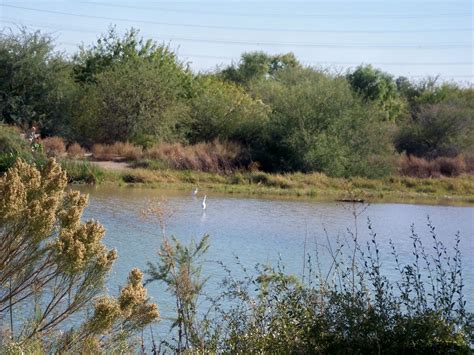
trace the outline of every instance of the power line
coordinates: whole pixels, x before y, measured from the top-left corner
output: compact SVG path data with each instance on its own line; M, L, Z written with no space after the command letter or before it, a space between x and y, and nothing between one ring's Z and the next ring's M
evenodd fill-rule
M259 14L257 13L240 13L232 12L210 11L202 11L194 9L190 10L182 9L176 9L157 7L138 6L119 4L114 3L114 4L98 2L82 2L83 3L107 7L124 8L142 10L148 10L179 13L203 14L206 15L230 16L237 17L258 17L262 18L271 17L271 18L278 17L286 17L317 18L379 18L410 19L442 17L442 18L451 17L471 17L471 14L461 13L424 14L422 15L399 15L375 14L343 14L339 13L329 14L292 14L270 13Z
M236 45L268 46L299 47L324 48L386 48L409 49L436 49L441 48L445 49L450 48L470 48L471 44L426 44L395 45L379 44L370 44L360 43L356 44L348 43L341 44L327 43L313 43L271 42L262 41L258 42L254 42L237 40L213 39L178 37L163 35L163 37L169 40L173 40L189 42L197 42L221 44Z
M405 66L419 66L417 65L426 66L454 66L469 65L473 65L473 62L372 62L369 64L376 65L382 65ZM217 56L197 54L177 53L181 56L185 57L206 58L216 59L235 60L235 57L227 56ZM321 61L313 62L302 59L301 61L311 64L320 64L343 65L359 65L364 63L362 62L349 62L327 61Z
M158 25L177 27L216 29L246 31L271 32L284 32L307 33L426 33L449 32L471 32L473 28L454 28L434 29L412 30L388 30L384 29L364 30L326 30L296 29L280 29L270 28L248 27L229 26L207 25L180 23L174 23L132 19L81 14L52 10L48 10L5 4L0 4L0 6L30 11L86 18L123 22L133 22Z
M303 47L316 48L386 48L409 49L434 49L441 48L445 49L452 48L470 48L473 46L469 43L454 43L432 44L379 44L357 43L314 43L280 42L275 42L261 41L255 42L240 40L214 39L194 38L172 36L164 34L159 36L169 40L173 40L189 42L196 42L235 45L269 46ZM1 21L3 22L10 23L9 21Z
M440 79L441 77L448 78L474 78L474 75L439 75ZM429 76L431 75L409 75L409 77L420 78L424 78Z
M366 64L379 65L408 66L416 66L420 65L425 66L453 66L470 65L474 64L471 62L371 62ZM181 53L177 52L176 54L181 57L202 58L218 59L229 60L240 60L240 57L224 56L218 56L197 54ZM364 61L358 62L348 62L326 61L315 61L317 62L301 59L301 62L312 65L328 64L331 65L354 65L352 66L360 65L365 63ZM78 46L78 43L68 42L60 42L59 45L65 45Z

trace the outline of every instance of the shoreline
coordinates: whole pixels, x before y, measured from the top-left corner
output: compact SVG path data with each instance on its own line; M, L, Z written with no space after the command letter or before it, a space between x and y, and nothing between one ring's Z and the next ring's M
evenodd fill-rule
M445 177L434 179L425 179L397 176L393 176L381 179L370 179L358 177L348 178L334 178L318 173L301 173L273 174L261 172L237 172L227 175L195 171L167 170L153 170L137 168L113 169L106 169L82 162L66 162L65 167L74 183L87 181L97 185L137 188L166 189L178 191L193 191L197 186L200 190L225 195L236 195L250 197L312 201L336 202L343 199L360 200L369 203L385 203L422 204L456 206L474 206L474 175L465 175L453 178ZM82 169L81 174L76 171L75 164L80 165Z

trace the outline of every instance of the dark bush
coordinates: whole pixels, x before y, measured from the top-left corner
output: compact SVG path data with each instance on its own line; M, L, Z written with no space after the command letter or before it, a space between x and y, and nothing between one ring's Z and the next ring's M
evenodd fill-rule
M462 153L466 150L472 149L474 128L474 108L469 106L465 101L457 100L447 102L443 102L438 104L428 104L420 106L411 120L402 125L401 129L395 141L398 151L408 154L433 159L442 156L448 156L452 157Z

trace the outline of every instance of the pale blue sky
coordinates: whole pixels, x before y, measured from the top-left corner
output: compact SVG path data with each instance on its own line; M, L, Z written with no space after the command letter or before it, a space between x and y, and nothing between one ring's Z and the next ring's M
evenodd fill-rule
M132 26L141 30L142 35L168 44L177 51L181 59L188 61L194 70L206 71L237 60L244 51L263 50L270 53L293 52L304 64L327 67L335 71L344 71L361 63L370 63L397 76L402 75L415 78L440 74L442 79L473 84L473 2L464 0L458 1L400 0L369 0L353 1L343 0L287 1L200 1L92 0L86 1L74 0L64 1L0 0L0 27L6 27L20 24L54 33L59 48L72 54L80 42L91 43L113 23L121 33Z

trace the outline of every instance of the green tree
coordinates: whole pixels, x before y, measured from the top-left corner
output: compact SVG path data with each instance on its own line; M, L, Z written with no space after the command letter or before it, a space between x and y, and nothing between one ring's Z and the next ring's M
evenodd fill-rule
M280 70L289 67L299 67L300 65L293 53L274 55L269 55L264 52L260 52L250 52L242 54L241 59L238 65L233 64L226 68L221 72L221 76L226 80L241 84L249 83L252 80L265 78L267 76L272 76Z
M210 76L205 76L196 78L195 89L195 94L190 102L191 128L189 131L191 142L207 141L211 141L217 138L221 140L232 140L247 144L259 137L260 132L263 128L268 120L269 107L264 104L261 101L252 99L243 89L232 83L224 82L218 78Z
M52 37L38 31L29 33L25 28L20 28L18 33L4 31L0 33L0 120L5 123L28 127L34 123L39 124L44 134L58 133L67 119L74 91L73 83L69 75L70 67L65 58L61 54L54 52L54 46Z
M110 27L108 32L100 37L95 44L88 46L81 46L78 53L73 57L73 73L75 80L81 83L95 83L97 75L109 69L113 66L120 63L143 61L161 63L164 65L177 64L177 57L171 52L167 46L160 45L150 39L146 40L139 36L139 31L133 28L129 29L122 38L117 32L114 27Z
M438 77L429 77L418 82L410 82L406 77L398 77L396 82L399 93L406 98L410 106L412 114L416 111L419 105L428 104L437 104L449 100L461 99L464 97L469 96L473 89L471 88L462 88L453 83L446 83L439 84L437 83Z
M98 39L96 44L88 47L82 47L75 57L73 70L75 79L82 84L84 93L74 108L74 118L72 125L79 136L73 137L87 145L97 142L106 142L131 140L137 143L146 144L158 141L167 141L180 139L185 136L187 113L186 101L192 94L192 76L188 70L166 46L138 37L138 30L131 29L121 38L112 27L107 34Z
M354 91L358 93L365 100L375 102L386 114L387 119L394 121L405 115L406 111L405 104L399 95L396 83L391 75L374 68L370 65L364 66L360 65L355 71L347 75L347 79Z
M107 143L130 140L139 143L147 140L158 141L174 141L185 137L186 121L188 116L186 100L188 93L186 86L190 79L188 74L175 61L154 62L138 60L118 64L95 76L96 84L86 85L86 92L77 108L75 124L75 130L79 135L78 140L85 144L91 144L97 142Z
M254 147L255 159L260 161L266 169L280 171L321 171L333 176L362 175L385 175L388 167L384 159L392 150L387 128L388 123L384 123L380 111L370 103L363 102L358 96L353 94L346 80L341 77L332 77L309 68L288 68L278 72L273 80L261 81L251 86L251 93L273 109L268 124L261 134L260 144Z
M416 110L413 114L411 119L403 124L396 138L396 146L399 151L403 151L409 154L430 158L435 158L441 156L455 156L464 152L474 152L474 92L473 90L463 99L448 100L437 104L430 104L418 105Z

